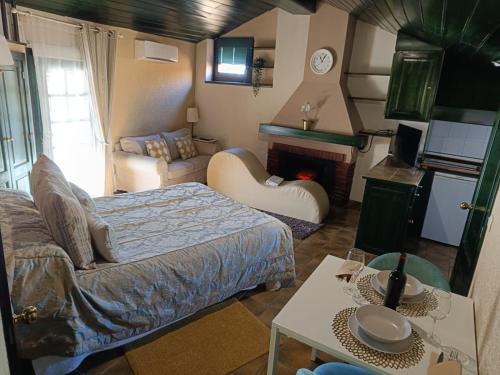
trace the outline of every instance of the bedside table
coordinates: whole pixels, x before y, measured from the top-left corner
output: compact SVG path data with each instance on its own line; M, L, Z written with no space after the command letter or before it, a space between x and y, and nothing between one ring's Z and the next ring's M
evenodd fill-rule
M219 151L220 151L220 147L216 139L201 139L197 137L193 138L193 140L194 145L195 143L196 148L200 154L211 155L213 155Z

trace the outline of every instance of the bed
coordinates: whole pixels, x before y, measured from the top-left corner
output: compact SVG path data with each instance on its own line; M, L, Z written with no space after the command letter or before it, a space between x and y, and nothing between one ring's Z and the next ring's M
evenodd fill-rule
M278 220L237 202L199 183L186 183L162 189L95 199L98 213L114 228L119 246L119 263L98 261L95 270L76 270L67 252L54 241L29 195L13 190L0 190L0 227L2 232L13 311L18 312L28 305L35 305L39 311L38 321L31 326L16 326L16 338L20 356L32 360L37 373L60 373L72 371L88 355L127 343L188 316L206 307L228 298L238 292L264 283L292 285L295 277L292 237L291 230Z

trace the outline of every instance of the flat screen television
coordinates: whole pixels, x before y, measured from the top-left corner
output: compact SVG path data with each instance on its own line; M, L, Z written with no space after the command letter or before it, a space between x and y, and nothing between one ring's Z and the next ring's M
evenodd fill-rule
M392 153L394 157L404 162L410 166L415 166L417 158L422 131L418 129L408 126L401 124L399 124L397 132L394 140L392 146Z

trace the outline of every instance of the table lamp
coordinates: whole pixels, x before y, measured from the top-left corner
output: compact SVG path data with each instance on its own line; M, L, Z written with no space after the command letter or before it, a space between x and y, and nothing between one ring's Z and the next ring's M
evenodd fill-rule
M187 108L187 122L190 124L191 128L191 137L194 137L194 125L199 121L199 117L198 110L196 107L191 107Z

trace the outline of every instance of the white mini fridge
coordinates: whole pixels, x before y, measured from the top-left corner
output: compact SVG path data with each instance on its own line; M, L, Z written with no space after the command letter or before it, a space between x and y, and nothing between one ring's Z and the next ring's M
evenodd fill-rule
M462 176L439 172L435 173L421 236L428 239L455 246L459 246L469 211L460 209L458 206L461 202L471 202L477 182L476 178Z

